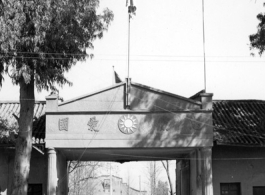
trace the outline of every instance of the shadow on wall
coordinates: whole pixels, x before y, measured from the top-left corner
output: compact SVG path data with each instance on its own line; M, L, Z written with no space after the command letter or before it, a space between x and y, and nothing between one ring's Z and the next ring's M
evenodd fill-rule
M130 100L131 110L136 111L146 111L151 113L141 115L139 122L139 130L135 134L134 140L129 143L135 147L174 147L178 146L182 147L195 146L203 146L212 144L212 138L211 113L200 112L200 104L181 98L168 96L163 94L153 92L140 89L136 87L132 87Z

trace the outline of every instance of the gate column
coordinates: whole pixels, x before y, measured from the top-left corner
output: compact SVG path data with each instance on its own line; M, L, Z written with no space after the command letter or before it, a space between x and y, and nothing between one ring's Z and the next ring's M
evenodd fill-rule
M202 148L203 164L203 195L213 195L213 190L212 173L212 148L210 147L206 147L208 148Z
M54 148L48 148L48 169L47 186L47 195L56 195L57 179L57 171L56 156L56 152Z

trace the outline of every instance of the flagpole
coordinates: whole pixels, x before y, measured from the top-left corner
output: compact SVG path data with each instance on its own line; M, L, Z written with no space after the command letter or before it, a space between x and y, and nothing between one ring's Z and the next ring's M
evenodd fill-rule
M206 94L206 66L205 51L205 32L204 17L204 0L202 0L202 15L203 31L203 49L204 65L204 88Z
M132 17L132 15L135 15L136 7L135 5L134 7L133 0L130 0L130 5L128 7L128 78L129 80L130 72L130 20ZM128 0L126 2L126 7L128 4Z
M130 14L128 11L128 78L129 78L130 64Z
M132 16L131 14L134 14L135 15L136 8L133 4L133 0L130 0L130 5L128 7L128 73L127 84L126 99L127 99L126 102L126 108L129 108L129 93L130 77L130 20ZM128 0L126 2L126 7L128 4Z

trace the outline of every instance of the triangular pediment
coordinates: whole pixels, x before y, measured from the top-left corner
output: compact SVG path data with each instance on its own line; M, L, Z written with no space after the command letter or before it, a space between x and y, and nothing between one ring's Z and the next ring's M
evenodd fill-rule
M114 85L98 91L81 96L61 103L58 106L58 111L106 111L113 110L117 111L124 110L125 105L124 104L124 99L125 83L120 83L115 85Z
M88 94L63 102L58 105L58 111L118 111L130 110L133 111L169 111L197 110L201 108L201 102L200 102L174 94L157 89L144 85L136 83L132 83L127 89L126 83L120 83L110 87Z
M193 110L197 110L201 108L201 102L196 101L188 98L167 92L137 83L131 83L130 94L129 103L130 101L130 108L133 110L157 111L174 111Z

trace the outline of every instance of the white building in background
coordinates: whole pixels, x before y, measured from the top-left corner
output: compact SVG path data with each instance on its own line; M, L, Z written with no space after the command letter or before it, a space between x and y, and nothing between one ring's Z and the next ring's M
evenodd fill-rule
M146 195L147 193L146 191L142 191L135 189L131 187L126 183L123 183L122 178L115 176L105 175L100 176L92 179L91 178L89 182L91 187L90 190L89 195L134 195ZM112 189L112 194L111 192Z

